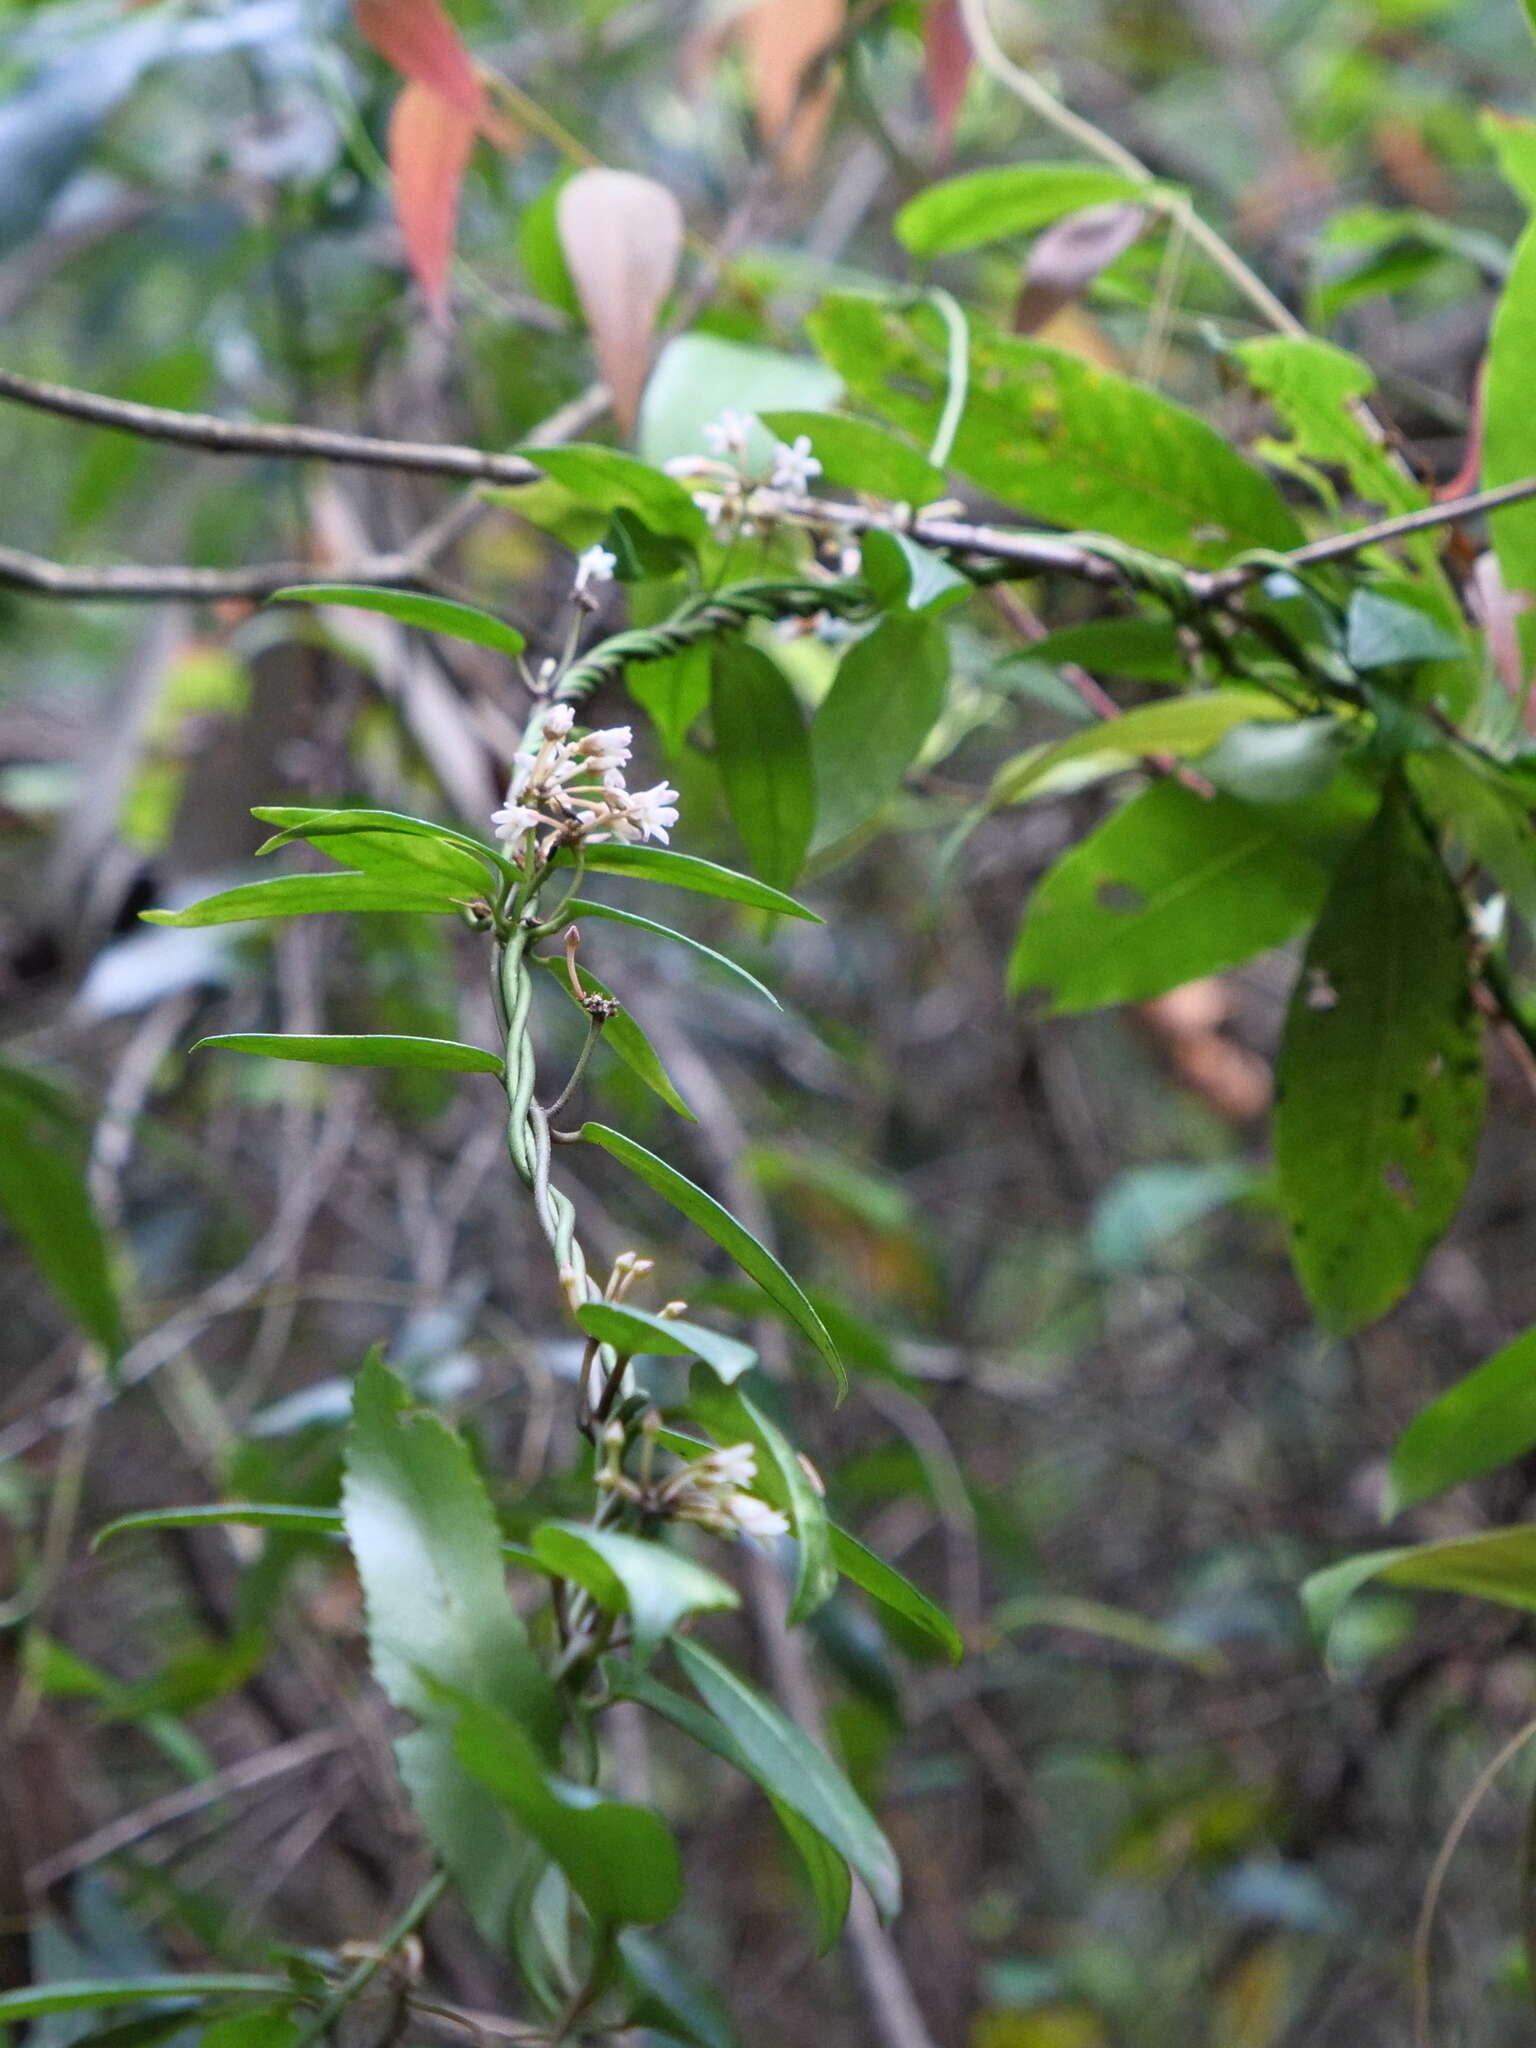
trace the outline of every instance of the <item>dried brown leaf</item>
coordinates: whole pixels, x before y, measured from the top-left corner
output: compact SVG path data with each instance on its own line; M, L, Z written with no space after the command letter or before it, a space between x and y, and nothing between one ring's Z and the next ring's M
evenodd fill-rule
M1146 210L1132 203L1118 202L1083 209L1060 220L1039 234L1031 249L1012 318L1015 333L1034 334L1085 290L1089 284L1139 237L1147 220Z

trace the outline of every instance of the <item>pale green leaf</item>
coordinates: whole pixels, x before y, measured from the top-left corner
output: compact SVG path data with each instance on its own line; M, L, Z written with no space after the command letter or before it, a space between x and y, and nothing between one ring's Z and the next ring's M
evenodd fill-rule
M1091 762L1099 775L1113 774L1155 754L1195 760L1240 725L1257 721L1290 721L1295 715L1289 706L1263 691L1234 687L1166 698L1135 707L1120 716L1098 722L1042 750L1034 749L1002 764L995 774L988 801L992 808L1028 800L1048 785L1054 773L1070 763Z
M987 243L1029 233L1086 208L1126 201L1149 202L1162 188L1108 169L1068 162L1035 162L969 172L929 185L900 209L894 223L896 236L913 256L928 258L973 249Z

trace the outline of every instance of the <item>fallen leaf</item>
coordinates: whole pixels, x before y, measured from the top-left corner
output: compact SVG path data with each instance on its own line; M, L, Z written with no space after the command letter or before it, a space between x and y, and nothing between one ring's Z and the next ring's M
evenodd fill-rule
M1147 210L1125 201L1086 208L1067 216L1043 231L1032 245L1013 315L1014 332L1032 335L1081 294L1105 268L1135 242L1146 224Z
M801 90L808 66L825 52L844 27L846 16L843 0L760 0L737 16L733 27L746 52L751 98L760 135L786 174L799 177L810 165L833 102L835 88L825 79L807 91Z
M964 22L959 0L934 0L923 16L924 77L928 99L934 118L937 161L946 163L951 153L956 124L974 62L974 52Z
M409 263L435 323L447 326L449 307L448 278L453 254L460 188L476 135L477 121L429 87L408 81L395 103L389 124L388 147L395 211Z
M355 17L360 34L408 81L430 89L477 122L484 118L485 93L472 61L440 0L356 0Z
M599 368L610 390L615 414L624 433L632 432L649 369L657 317L679 271L684 235L683 216L676 198L657 182L630 172L596 168L580 171L560 190L555 221L562 251L594 344Z

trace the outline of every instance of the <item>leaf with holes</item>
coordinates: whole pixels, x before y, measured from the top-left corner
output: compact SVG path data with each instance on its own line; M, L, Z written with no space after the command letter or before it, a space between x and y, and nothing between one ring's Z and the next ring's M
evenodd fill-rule
M1371 829L1339 867L1295 985L1277 1065L1274 1148L1297 1274L1324 1322L1350 1331L1382 1314L1405 1291L1460 1203L1482 1117L1484 1085L1480 1022L1470 982L1470 940L1462 903L1400 782L1392 782Z

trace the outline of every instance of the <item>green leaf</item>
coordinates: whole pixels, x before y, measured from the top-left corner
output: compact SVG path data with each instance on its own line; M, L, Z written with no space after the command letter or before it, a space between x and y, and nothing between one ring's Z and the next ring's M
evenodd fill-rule
M1310 336L1262 336L1236 344L1232 351L1252 385L1269 400L1294 437L1286 454L1345 472L1356 496L1394 513L1417 509L1427 502L1425 491L1361 422L1358 408L1376 391L1376 377L1366 362L1329 342ZM1432 563L1435 540L1427 538Z
M266 2008L262 2010L236 2014L220 2019L208 2026L201 2037L200 2048L293 2048L299 2039L299 2025L296 2020L277 2010Z
M1162 189L1113 171L1067 162L1036 162L966 173L928 186L899 210L893 225L897 237L911 254L922 259L973 249L987 243L1035 231L1070 214L1094 206L1127 201L1151 202Z
M643 1663L688 1614L733 1609L741 1603L733 1587L685 1555L659 1542L565 1521L540 1523L530 1538L535 1556L548 1571L581 1584L607 1611L631 1615L636 1658Z
M292 1533L339 1534L344 1530L339 1511L295 1504L238 1503L214 1503L144 1510L117 1517L100 1529L91 1541L93 1550L117 1535L134 1531L228 1525L272 1528Z
M1067 764L1091 761L1103 775L1119 772L1151 755L1168 754L1184 760L1198 758L1239 725L1256 721L1289 721L1295 717L1289 706L1264 692L1237 687L1177 696L1148 703L1083 729L1042 750L1032 749L1003 763L995 775L988 801L991 808L1026 801L1042 790L1056 771Z
M734 2032L716 2000L673 1961L651 1938L630 1930L619 1937L618 1945L628 1971L642 1997L642 2010L633 2015L632 2024L664 2022L669 2033L695 2048L737 2048Z
M1106 532L1131 545L1213 567L1244 548L1290 548L1301 542L1300 529L1275 487L1199 417L1108 371L1044 342L997 334L973 325L967 404L951 455L952 467L1019 512L1065 526ZM916 440L932 442L948 392L947 334L937 314L926 307L910 315L873 299L831 294L808 321L813 337L859 399Z
M484 1049L453 1041L422 1037L373 1034L351 1035L248 1034L218 1034L198 1041L191 1049L219 1048L284 1060L326 1065L374 1068L408 1068L441 1071L502 1073L502 1059Z
M1394 600L1365 585L1355 590L1349 602L1346 625L1345 659L1357 673L1367 673L1380 669L1463 657L1465 650L1443 627L1417 607Z
M1536 225L1533 221L1520 237L1492 323L1483 389L1482 485L1492 489L1536 474L1536 408L1531 405L1529 367L1536 354ZM1503 583L1510 594L1536 601L1536 500L1529 500L1490 514L1488 524ZM1517 630L1528 669L1536 642L1536 633L1528 611Z
M808 1298L775 1257L714 1199L651 1152L620 1133L590 1121L582 1126L580 1137L601 1146L694 1223L746 1272L815 1346L835 1374L841 1394L847 1391L846 1375L832 1339Z
M816 1915L818 1955L826 1955L841 1934L851 1902L851 1870L843 1856L793 1808L769 1792L769 1798L778 1821L799 1856L810 1885Z
M705 1362L724 1384L729 1385L757 1363L757 1353L751 1346L718 1332L679 1318L662 1317L602 1302L589 1303L577 1310L577 1320L586 1333L630 1356L643 1355L697 1358Z
M836 1523L829 1524L832 1561L838 1570L873 1599L937 1641L952 1663L960 1663L966 1648L955 1624L944 1610L887 1562Z
M674 1112L692 1123L697 1119L671 1079L640 1026L621 1005L602 1027L602 1040L622 1062ZM577 1001L571 985L564 953L540 957L540 962L550 973L565 996L573 1002ZM615 1001L611 990L589 969L578 963L576 970L584 993Z
M491 648L510 657L518 655L527 644L524 635L494 615L464 603L419 593L341 584L318 584L283 589L274 593L271 601L340 606L382 613L404 625Z
M1189 668L1173 623L1161 619L1131 617L1095 620L1055 630L1026 649L1028 660L1053 665L1072 663L1100 676L1108 674L1129 679L1183 685Z
M1254 803L1293 803L1326 790L1360 739L1359 729L1325 713L1319 716L1265 723L1251 722L1237 725L1200 758L1200 777L1229 795Z
M1404 768L1413 791L1434 823L1452 835L1490 876L1515 907L1527 918L1536 918L1536 840L1531 821L1531 795L1481 755L1449 743L1408 757Z
M681 1899L682 1873L676 1845L662 1821L647 1809L615 1800L549 1773L523 1728L513 1719L467 1697L459 1705L454 1737L455 1756L474 1780L495 1794L564 1872L600 1927L656 1923L673 1912Z
M949 650L946 634L935 621L913 615L890 615L843 655L830 689L816 713L810 731L810 753L815 775L817 847L839 842L877 813L899 786L943 709L949 678Z
M1417 1590L1455 1592L1527 1611L1536 1611L1536 1525L1528 1524L1420 1546L1388 1548L1347 1558L1309 1577L1301 1591L1313 1632L1326 1639L1346 1602L1363 1586L1373 1580Z
M55 1982L25 1989L0 1993L0 2025L48 2014L171 2000L202 2001L213 1997L254 1994L268 1997L289 1992L291 1988L280 1976L237 1974L208 1974L200 1975L165 1975Z
M627 664L624 682L629 695L641 706L653 724L669 759L677 758L692 727L710 699L710 650L707 642L696 642L671 657Z
M1373 826L1338 870L1293 993L1276 1069L1275 1154L1297 1272L1309 1297L1328 1326L1351 1331L1384 1312L1404 1292L1459 1205L1481 1121L1484 1089L1480 1024L1469 981L1469 940L1463 907L1400 782L1392 782Z
M780 410L760 414L762 424L778 441L792 445L802 434L811 440L814 454L824 469L816 487L834 484L856 492L916 508L943 498L948 490L944 476L922 453L871 422L823 412Z
M140 913L144 922L178 928L198 928L275 918L342 912L386 912L446 914L458 911L466 898L453 898L443 889L405 879L391 880L360 872L346 871L338 873L301 874L248 884L218 894L179 911L150 910Z
M67 1095L39 1078L15 1067L0 1065L0 1213L30 1254L64 1309L111 1358L122 1352L125 1335L108 1243L90 1197L85 1174L85 1135Z
M711 1433L722 1448L745 1441L751 1443L756 1453L756 1477L750 1491L788 1516L799 1550L796 1580L788 1617L792 1625L805 1621L833 1595L838 1582L823 1499L786 1437L738 1387L720 1385L698 1366L690 1378L688 1414Z
M1478 132L1497 158L1501 176L1528 209L1536 209L1536 121L1485 106L1478 115ZM1531 6L1527 4L1527 17L1531 19Z
M1422 1410L1399 1438L1391 1456L1386 1517L1519 1458L1536 1445L1536 1330L1527 1330Z
M258 806L251 814L259 820L277 825L280 829L257 849L258 856L299 839L318 844L329 838L354 836L372 841L391 837L428 842L433 851L416 855L430 860L438 872L474 873L459 863L449 865L444 859L442 848L457 848L496 875L516 873L516 867L496 847L450 827L392 811L364 808L338 808L318 809L294 806ZM395 856L403 862L413 858L410 850L400 847Z
M712 650L711 708L716 763L731 815L754 872L775 888L793 884L803 864L815 822L816 791L804 718L794 692L782 669L758 648L736 639L721 639Z
M871 1815L824 1753L792 1722L722 1662L698 1645L678 1638L672 1647L688 1678L708 1708L720 1720L762 1785L814 1827L857 1870L882 1914L892 1916L900 1906L900 1873L893 1851Z
M617 874L660 883L732 901L758 909L820 923L821 917L785 894L757 880L699 858L656 847L636 844L603 844L586 848L584 865L587 871Z
M529 444L516 451L538 466L584 507L610 514L620 510L632 514L654 534L700 545L706 538L709 528L687 489L663 471L618 450L600 445L573 443L546 447Z
M739 963L683 932L604 903L572 898L566 904L566 914L572 919L590 917L618 923L680 944L744 981L778 1010L782 1007L769 989Z
M1136 796L1051 868L1035 889L1010 958L1007 983L1012 994L1042 992L1049 1015L1058 1015L1151 998L1189 981L1222 971L1292 937L1315 913L1328 884L1325 870L1300 841L1289 813L1279 806L1251 806L1222 795L1205 799L1168 777Z
M948 610L972 594L975 586L939 554L901 533L872 529L861 538L861 572L882 606L891 611L937 614Z
M707 453L703 428L729 408L746 415L791 408L818 411L836 402L842 389L839 378L818 361L696 331L676 337L663 347L642 399L638 438L640 456L659 468L674 457ZM748 440L747 458L751 466L766 466L772 452L772 435L756 426Z

